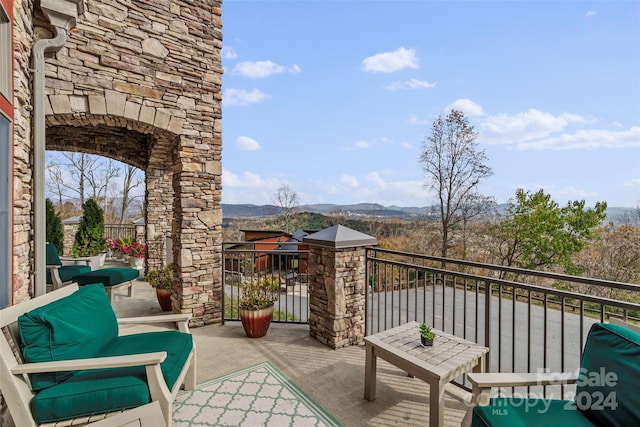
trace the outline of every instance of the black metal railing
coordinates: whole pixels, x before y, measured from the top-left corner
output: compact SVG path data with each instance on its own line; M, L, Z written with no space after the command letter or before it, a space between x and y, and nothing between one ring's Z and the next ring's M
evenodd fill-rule
M280 289L280 294L275 304L273 322L290 323L308 323L309 319L308 280L308 250L296 242L224 242L222 251L224 295L223 304L223 321L240 320L237 307L242 294L241 285L248 282L266 279L278 281Z
M427 323L439 329L491 348L485 369L491 372L535 372L542 369L558 372L576 371L579 367L582 350L590 325L613 317L637 323L640 316L640 285L616 282L441 258L384 249L368 249L366 271L368 286L366 310L366 334L376 333L413 320ZM546 396L559 394L564 397L565 391L571 392L572 388L547 387L536 391Z

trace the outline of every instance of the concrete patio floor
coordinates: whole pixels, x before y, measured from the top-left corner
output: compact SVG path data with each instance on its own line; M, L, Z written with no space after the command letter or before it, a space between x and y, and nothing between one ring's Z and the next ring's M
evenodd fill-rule
M378 358L377 399L371 402L364 400L364 371L365 355L364 346L353 346L333 351L310 337L308 325L272 324L266 337L255 339L247 338L239 322L228 322L224 325L210 325L191 329L197 348L197 379L199 383L269 360L298 386L344 426L428 426L429 407L428 402L429 386L420 380L408 377L406 373ZM155 290L141 279L134 283L134 297L127 297L125 291L116 291L114 307L118 317L146 316L163 314L155 297ZM467 406L454 397L447 395L446 399L445 426L459 426ZM123 329L124 333L138 331L139 326Z

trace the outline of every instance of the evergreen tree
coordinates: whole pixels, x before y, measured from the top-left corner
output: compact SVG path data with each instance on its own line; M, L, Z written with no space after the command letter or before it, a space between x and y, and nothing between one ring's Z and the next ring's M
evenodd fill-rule
M104 216L103 211L94 199L89 199L83 205L83 216L79 224L78 230L76 234L72 252L74 257L95 256L106 250L106 242L104 232Z
M56 212L55 208L51 200L47 198L46 201L46 239L48 243L52 243L56 248L59 254L63 254L63 242L64 236L60 214Z

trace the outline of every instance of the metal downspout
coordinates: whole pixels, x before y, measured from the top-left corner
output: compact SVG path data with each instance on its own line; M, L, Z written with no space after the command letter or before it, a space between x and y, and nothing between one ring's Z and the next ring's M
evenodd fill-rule
M67 39L67 30L54 26L55 38L37 40L32 49L32 63L34 75L33 84L33 176L34 214L34 261L35 267L34 276L35 296L46 294L46 256L45 252L46 240L45 182L45 148L46 144L45 131L45 62L44 53L48 51L57 51L64 45Z

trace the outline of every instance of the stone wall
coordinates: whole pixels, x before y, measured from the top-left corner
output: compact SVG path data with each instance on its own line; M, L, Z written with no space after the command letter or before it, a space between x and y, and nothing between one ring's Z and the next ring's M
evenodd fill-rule
M14 203L13 211L14 233L13 263L14 283L14 302L18 303L27 299L32 295L34 283L32 276L33 255L32 208L33 203L32 186L32 161L31 122L32 102L30 89L31 79L29 70L30 66L31 48L34 41L34 29L31 24L32 20L33 1L29 0L13 1L14 13L14 124L14 187L13 191Z
M365 248L332 249L334 248L311 246L309 256L309 267L310 335L322 343L335 349L364 342L365 312Z
M147 174L147 209L155 209L146 219L146 236L153 242L171 238L174 262L178 264L179 275L174 286L178 298L174 303L174 311L194 313L194 324L221 321L221 174L222 127L221 100L222 68L220 54L222 39L221 0L85 0L85 14L79 17L64 46L46 59L46 120L47 149L76 151L103 155L142 168ZM19 277L18 291L25 296L33 261L31 223L31 95L27 70L33 38L28 28L16 28L18 73L15 97L21 101L16 113L16 184L15 189L16 273ZM39 17L30 17L32 2L23 1L14 3L23 13L17 15L16 22L33 23L39 39L52 37L54 30ZM149 257L155 266L167 257L165 253L150 253Z

